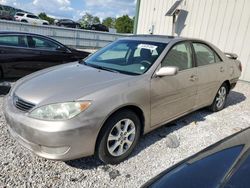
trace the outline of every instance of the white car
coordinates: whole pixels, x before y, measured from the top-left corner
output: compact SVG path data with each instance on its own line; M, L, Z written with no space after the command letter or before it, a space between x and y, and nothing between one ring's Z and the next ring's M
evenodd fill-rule
M49 22L45 20L40 19L39 17L33 14L22 12L17 12L14 17L15 17L15 20L18 21L22 22L29 23L36 25L49 25Z

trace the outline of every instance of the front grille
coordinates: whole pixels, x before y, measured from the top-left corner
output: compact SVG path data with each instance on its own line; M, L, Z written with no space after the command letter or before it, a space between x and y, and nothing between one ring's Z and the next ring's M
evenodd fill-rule
M31 110L31 109L35 107L35 105L26 101L23 100L17 96L14 96L13 100L14 104L16 107L17 108L22 111L27 112Z

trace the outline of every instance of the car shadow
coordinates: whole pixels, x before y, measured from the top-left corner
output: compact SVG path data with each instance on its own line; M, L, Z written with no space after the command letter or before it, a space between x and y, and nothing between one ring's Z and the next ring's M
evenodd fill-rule
M197 111L193 112L174 121L162 126L143 136L142 137L139 142L137 146L133 152L128 159L128 160L133 157L139 154L139 153L158 141L166 137L170 134L179 129L193 122L197 123L198 122L204 121L206 120L206 116L210 115L212 112L211 112L205 108L204 108ZM96 168L101 165L105 165L95 157L93 156L91 157L87 157L79 159L64 162L68 165L72 167L84 170L87 169L92 169ZM246 100L246 98L244 94L235 91L231 91L227 99L226 108L240 103Z

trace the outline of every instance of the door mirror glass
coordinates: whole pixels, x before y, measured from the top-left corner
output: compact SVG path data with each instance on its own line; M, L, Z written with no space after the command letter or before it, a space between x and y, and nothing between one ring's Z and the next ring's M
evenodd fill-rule
M61 46L59 46L55 49L58 51L63 52L67 52L67 49Z
M162 67L157 71L156 72L156 76L160 77L165 76L173 76L177 74L178 72L178 67L173 66L170 66L166 67Z

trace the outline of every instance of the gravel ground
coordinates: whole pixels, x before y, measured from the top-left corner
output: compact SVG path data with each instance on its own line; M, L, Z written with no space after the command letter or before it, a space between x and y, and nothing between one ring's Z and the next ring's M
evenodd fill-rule
M242 82L240 82L230 94L227 103L226 109L216 113L211 113L206 110L200 110L184 117L170 124L156 130L148 134L141 139L139 145L136 150L130 158L124 162L118 165L103 165L93 157L83 158L83 159L66 162L54 161L47 160L36 156L21 146L9 136L4 118L2 113L0 109L0 186L1 187L96 187L139 187L148 180L163 170L171 166L179 161L232 134L246 127L250 126L250 84ZM2 108L2 97L0 97L0 108Z

